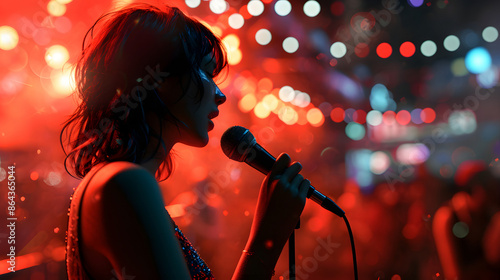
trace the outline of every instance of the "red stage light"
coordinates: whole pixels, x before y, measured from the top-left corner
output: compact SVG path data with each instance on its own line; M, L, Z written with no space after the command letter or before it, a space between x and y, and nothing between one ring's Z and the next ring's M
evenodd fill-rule
M355 48L355 53L358 57L363 58L367 56L368 56L369 52L369 48L367 44L365 43L359 43Z
M398 112L396 116L396 120L399 124L404 125L406 125L410 123L411 119L411 115L408 111L404 110L402 110Z
M416 48L415 50L415 45L412 43L407 41L407 42L402 43L400 47L400 52L402 56L406 57L410 57L414 55Z
M345 9L344 5L341 1L337 1L331 4L331 11L333 15L338 16L342 15Z
M378 56L382 58L388 58L392 53L392 47L387 43L382 43L380 44L379 44L376 50Z
M431 123L435 120L436 116L436 115L435 111L431 108L426 108L422 110L421 114L421 118L424 123Z
M330 116L332 120L333 121L339 123L343 121L345 116L345 113L343 109L338 107L336 108L335 108L331 111Z
M355 111L353 115L353 120L358 123L360 124L364 124L366 121L366 117L367 113L364 111L360 109L359 109Z
M393 125L395 123L396 113L393 111L385 111L387 112L383 113L383 123L386 125Z

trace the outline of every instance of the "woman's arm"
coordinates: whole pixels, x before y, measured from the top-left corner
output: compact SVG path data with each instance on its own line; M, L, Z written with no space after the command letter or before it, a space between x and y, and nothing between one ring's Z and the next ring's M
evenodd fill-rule
M161 192L155 178L146 170L138 166L130 164L128 166L114 175L103 184L100 190L100 199L92 201L93 206L101 210L102 224L102 235L104 248L98 248L109 259L115 270L119 275L124 271L137 279L190 279L190 275L168 214L165 210Z
M290 164L291 158L286 154L281 154L278 158L272 170L265 179L262 184L255 214L249 239L233 276L233 280L260 279L270 279L273 274L274 268L283 248L287 241L291 233L298 223L300 215L305 205L306 197L310 185L309 181L304 179L299 173L303 167L298 163Z

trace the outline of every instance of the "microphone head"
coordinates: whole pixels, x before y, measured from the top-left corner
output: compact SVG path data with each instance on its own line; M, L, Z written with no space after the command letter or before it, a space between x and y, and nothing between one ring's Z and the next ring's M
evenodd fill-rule
M249 148L251 148L256 142L255 138L249 130L243 127L239 126L234 126L227 129L223 134L221 138L221 147L223 151L226 156L233 160L243 162L249 152Z

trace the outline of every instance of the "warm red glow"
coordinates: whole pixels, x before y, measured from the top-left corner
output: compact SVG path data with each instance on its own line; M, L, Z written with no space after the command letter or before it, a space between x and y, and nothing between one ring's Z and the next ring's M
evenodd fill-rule
M239 14L241 14L245 20L252 18L252 14L251 16L249 12L248 13L247 5L243 5L239 10Z
M415 50L415 45L411 42L404 42L400 47L400 52L402 56L406 57L410 57L414 55L416 48Z
M424 108L421 112L421 118L424 123L431 123L435 120L436 116L436 115L435 111L431 108Z
M30 178L30 179L34 181L38 180L39 176L38 172L34 171L32 173L31 171Z
M261 79L260 79L258 83L257 84L258 89L261 90L269 92L272 91L273 87L273 83L272 80L266 77Z
M383 123L387 125L391 125L395 124L396 114L394 111L385 111L383 115Z
M317 127L321 126L324 122L324 117L322 112L317 108L311 108L307 113L307 121L313 126Z
M281 70L281 66L277 59L271 58L266 58L263 63L262 65L265 71L269 72L270 73L279 73L283 70Z
M343 121L345 116L345 112L342 108L338 107L336 108L335 108L331 111L330 116L332 120L333 121L339 123Z
M376 51L377 55L382 58L388 58L392 53L392 47L387 43L382 43L377 46Z
M408 111L404 110L402 110L398 112L396 116L396 120L399 124L404 125L406 125L410 123L411 119L411 115Z
M335 1L335 2L331 4L330 8L333 15L338 16L342 15L345 9L344 4L343 2L339 1Z
M356 55L361 58L367 57L370 51L368 45L365 43L358 43L360 44L356 45L355 50L354 49Z
M366 121L366 117L367 113L363 110L359 109L353 113L353 121L354 121L360 124L364 124Z

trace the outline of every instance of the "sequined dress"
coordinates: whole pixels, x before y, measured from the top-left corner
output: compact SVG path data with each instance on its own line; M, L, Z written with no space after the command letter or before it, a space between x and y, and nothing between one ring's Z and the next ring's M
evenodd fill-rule
M67 275L69 280L93 280L89 273L83 265L78 238L80 236L79 223L79 217L81 209L81 200L88 184L81 186L76 189L71 197L70 206L68 210L68 230L66 234L66 261ZM171 220L174 226L176 236L182 249L183 253L185 259L192 279L200 280L203 279L215 279L212 274L211 271L176 224ZM96 172L90 178L89 182L91 181Z

